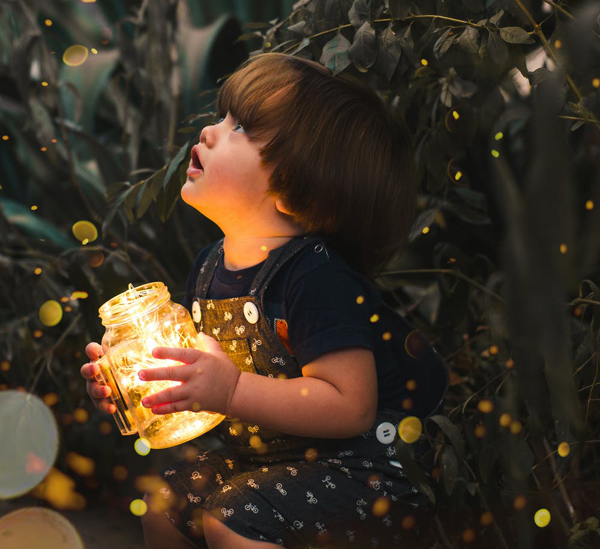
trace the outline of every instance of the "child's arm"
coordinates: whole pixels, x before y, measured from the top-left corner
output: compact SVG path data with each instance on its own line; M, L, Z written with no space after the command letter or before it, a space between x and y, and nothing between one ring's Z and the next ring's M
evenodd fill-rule
M377 407L377 381L373 353L366 348L354 347L326 353L303 368L303 377L291 379L277 379L239 371L214 339L202 335L202 339L207 348L207 353L191 349L173 349L159 348L154 351L154 357L181 361L187 364L144 370L143 380L169 379L183 382L180 386L157 393L143 400L143 406L152 407L155 413L170 413L175 411L203 409L218 412L272 429L299 436L330 438L349 438L367 431L373 423Z

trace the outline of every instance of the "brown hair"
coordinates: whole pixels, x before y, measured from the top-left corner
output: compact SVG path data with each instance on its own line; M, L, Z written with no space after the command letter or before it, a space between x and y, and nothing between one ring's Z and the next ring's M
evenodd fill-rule
M265 143L260 152L264 164L273 170L270 191L279 196L298 224L308 233L314 233L332 242L352 266L369 276L393 256L407 236L415 214L417 185L410 141L401 125L393 120L383 103L372 89L358 79L343 75L333 76L330 70L315 62L287 55L271 53L252 57L228 78L220 91L217 106L219 114L224 115L228 112L243 125L250 139Z

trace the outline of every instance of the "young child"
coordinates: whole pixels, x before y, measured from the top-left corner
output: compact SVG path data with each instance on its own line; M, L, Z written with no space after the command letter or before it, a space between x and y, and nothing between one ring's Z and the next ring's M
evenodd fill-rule
M174 379L182 385L147 397L142 404L159 414L201 409L223 413L228 417L217 429L223 437L223 448L201 453L194 461L174 464L165 471L160 506L151 505L143 520L147 548L209 547L245 549L279 547L403 547L417 512L430 506L428 498L409 483L395 454L399 422L405 415L418 415L419 403L405 397L415 386L398 362L414 361L413 371L428 370L424 361L440 359L407 323L402 334L385 330L382 299L368 277L398 250L413 220L417 189L410 146L376 94L360 81L332 73L317 63L281 54L266 54L250 59L226 81L218 96L219 123L204 128L192 152L187 181L180 192L184 201L215 222L225 234L223 240L200 251L188 279L184 304L191 312L205 350L155 348L154 356L183 364L141 371L142 380ZM110 390L93 382L98 366L93 362L82 366L89 393L100 410L114 412L106 397ZM433 379L431 387L419 387L438 406L446 387ZM400 338L405 357L394 356L391 339ZM93 342L85 350L94 362L102 350ZM421 415L434 412L431 405Z

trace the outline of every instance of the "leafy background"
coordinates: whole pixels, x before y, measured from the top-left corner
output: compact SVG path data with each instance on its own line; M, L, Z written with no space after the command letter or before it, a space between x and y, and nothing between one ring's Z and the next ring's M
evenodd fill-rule
M423 523L423 547L596 547L600 544L598 446L600 441L598 381L600 206L600 7L594 2L535 0L303 0L296 2L145 0L78 2L73 0L9 1L0 4L0 302L0 389L22 388L43 397L55 413L61 430L61 453L49 477L62 480L72 497L52 498L48 479L21 500L42 501L60 510L111 508L126 514L131 500L141 495L136 479L190 450L190 445L138 457L129 438L121 437L89 401L79 374L87 342L102 338L97 307L131 283L164 280L176 301L181 299L188 270L198 250L219 235L217 227L177 200L191 146L204 125L212 122L217 86L246 56L269 50L315 59L338 73L348 72L366 81L410 127L421 183L419 213L408 244L375 280L387 299L432 340L451 368L451 385L443 413L427 421L424 429L435 451L434 490L427 490L416 467L413 479L437 501L437 512ZM55 326L46 326L37 314L46 300L59 301L63 319ZM88 59L76 68L63 63L64 50L75 44L88 48ZM72 226L81 219L94 224L100 235L82 242L74 237ZM542 507L551 513L550 525L540 529L533 516ZM205 436L197 444L212 444Z

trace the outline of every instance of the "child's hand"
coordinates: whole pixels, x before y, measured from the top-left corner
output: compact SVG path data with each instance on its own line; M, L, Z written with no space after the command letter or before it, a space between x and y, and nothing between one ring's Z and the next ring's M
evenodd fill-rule
M96 375L100 373L100 368L95 362L102 354L102 347L97 343L91 342L86 347L85 352L92 362L82 365L80 372L83 378L87 380L86 389L94 404L97 408L106 413L111 414L116 412L116 406L107 399L111 391L109 387L98 383L95 379Z
M182 382L180 386L169 388L144 398L141 403L158 415L187 410L196 412L201 410L227 414L240 374L238 369L229 358L215 339L200 333L198 337L204 351L190 348L172 348L156 347L152 353L155 358L176 360L184 364L140 370L139 377L144 381L167 380Z

